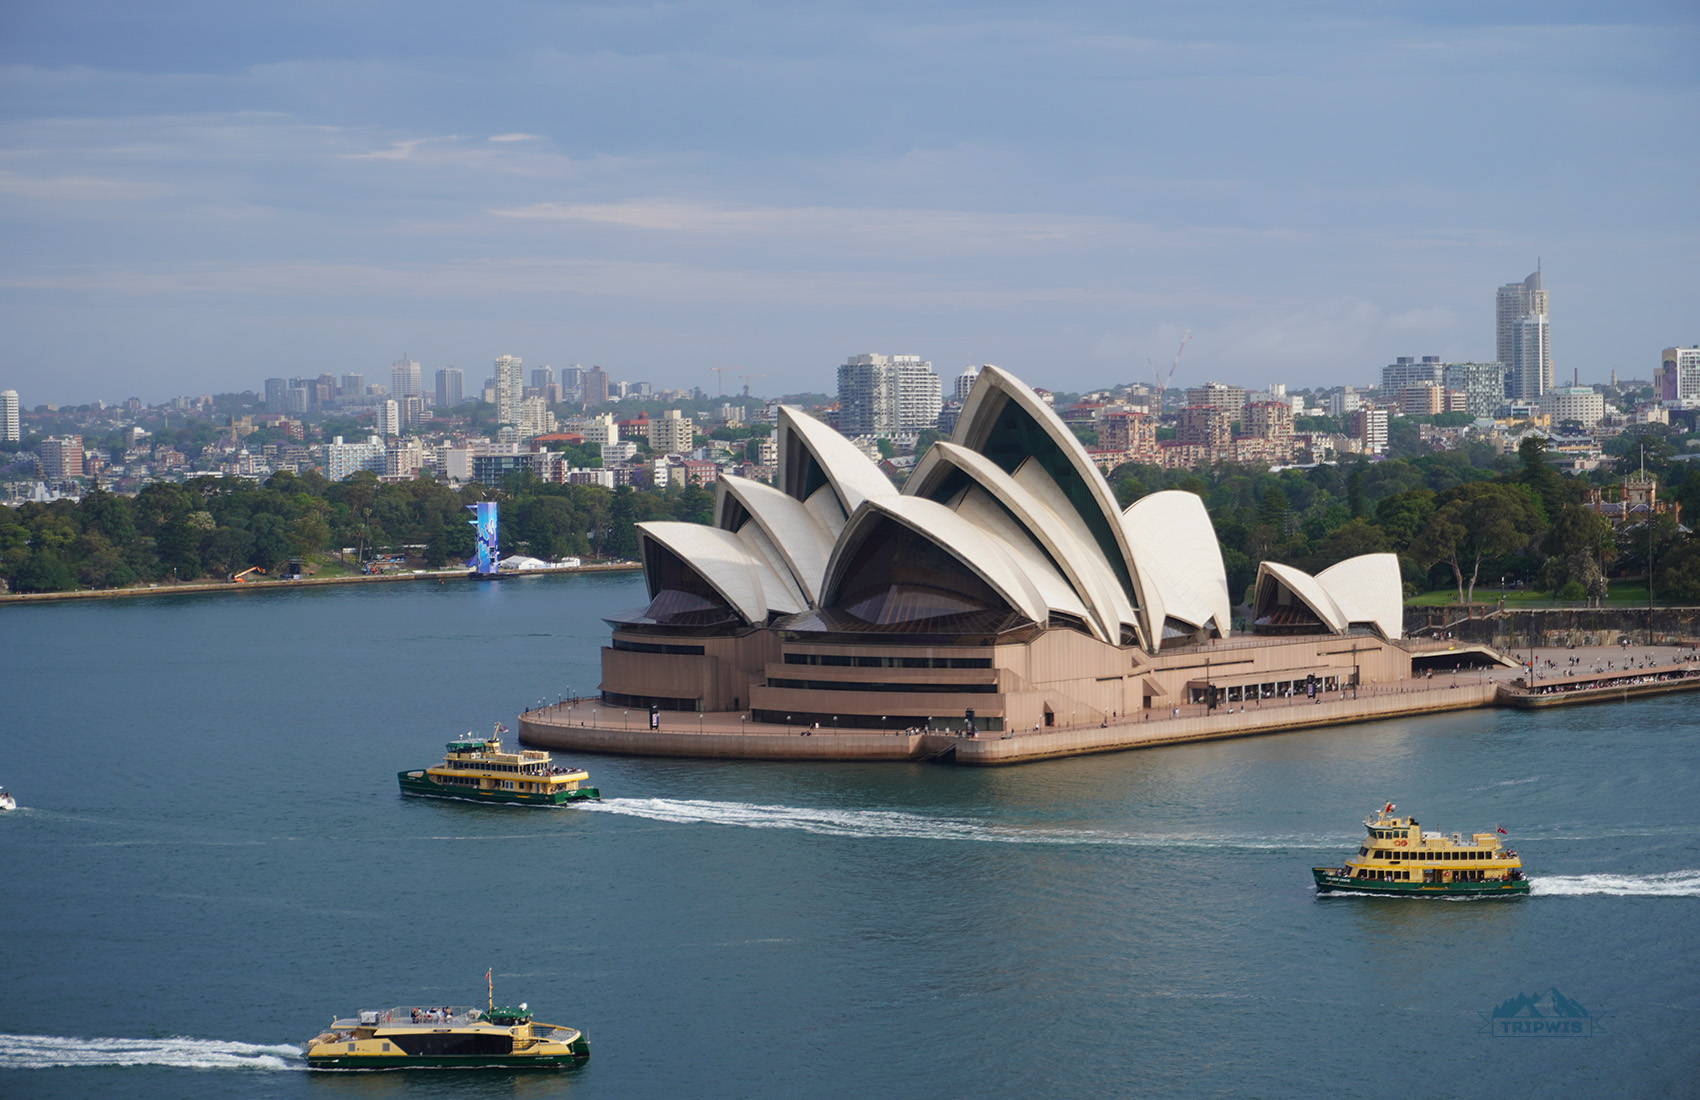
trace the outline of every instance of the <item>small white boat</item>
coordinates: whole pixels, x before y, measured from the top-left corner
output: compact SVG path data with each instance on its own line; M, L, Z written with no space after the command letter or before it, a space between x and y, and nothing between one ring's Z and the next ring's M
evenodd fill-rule
M0 811L9 811L17 809L17 804L15 798L8 792L4 788L0 788Z

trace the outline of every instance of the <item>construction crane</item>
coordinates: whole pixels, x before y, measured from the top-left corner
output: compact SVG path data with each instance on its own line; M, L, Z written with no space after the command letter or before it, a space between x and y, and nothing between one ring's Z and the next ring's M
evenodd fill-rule
M723 379L723 372L727 369L731 369L726 367L711 367L709 369L717 374L717 395L724 396Z
M758 372L736 376L744 380L744 397L750 397L750 383L752 379L758 378L767 376L765 372Z
M1172 381L1179 361L1186 345L1190 341L1192 334L1191 330L1187 328L1174 357L1166 380L1160 374L1154 378L1159 403L1163 393Z

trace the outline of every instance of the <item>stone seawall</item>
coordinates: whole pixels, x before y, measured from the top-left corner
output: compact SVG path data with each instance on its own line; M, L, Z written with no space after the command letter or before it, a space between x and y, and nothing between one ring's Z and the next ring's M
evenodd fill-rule
M1453 605L1438 607L1408 607L1403 620L1407 635L1417 640L1432 633L1446 632L1459 640L1489 645L1504 649L1525 649L1529 647L1606 646L1617 644L1620 638L1628 638L1632 645L1663 644L1691 644L1700 639L1700 607L1636 608L1630 607L1509 609L1501 612L1491 605L1479 604L1468 607Z
M833 761L890 761L921 760L942 751L955 741L934 735L867 731L775 730L771 727L755 727L750 733L710 728L704 732L683 728L691 720L668 713L667 724L678 722L682 728L657 730L596 727L566 716L562 707L550 707L519 716L519 738L526 744L566 751L669 757ZM716 715L717 724L724 724L724 716Z
M699 724L669 713L663 721L680 727L662 730L609 728L584 721L585 704L551 706L518 716L520 738L526 743L558 750L626 755L783 760L917 761L953 755L956 763L979 766L998 765L1191 741L1230 738L1482 707L1495 703L1497 686L1491 682L1474 682L1452 687L1379 692L1355 699L1293 702L1196 717L1160 717L1096 727L970 737L928 733L777 729L740 723L736 715L709 715Z
M1172 718L1107 727L1018 734L996 740L981 738L962 741L954 752L957 764L996 765L1193 741L1250 736L1317 727L1484 707L1495 702L1496 684L1474 683L1448 688L1381 694L1358 699L1334 700L1246 710L1204 717Z

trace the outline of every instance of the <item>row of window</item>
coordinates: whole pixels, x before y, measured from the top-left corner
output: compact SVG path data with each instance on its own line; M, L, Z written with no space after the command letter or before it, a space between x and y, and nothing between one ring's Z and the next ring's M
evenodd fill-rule
M776 678L769 677L768 686L776 688L792 688L816 691L850 691L871 692L960 694L964 693L995 694L998 690L996 684L870 683L852 681L822 681Z
M1387 850L1378 849L1372 850L1361 847L1359 852L1360 856L1369 856L1373 858L1396 860L1407 859L1420 862L1437 861L1485 860L1493 858L1495 853L1484 849L1470 850L1454 849L1426 852L1420 850L1404 851L1395 849Z
M785 664L845 667L952 668L992 668L991 658L973 657L854 656L837 654L797 653L787 652L783 658Z
M683 655L703 655L706 647L699 645L639 642L624 639L616 635L612 640L611 648L632 652Z

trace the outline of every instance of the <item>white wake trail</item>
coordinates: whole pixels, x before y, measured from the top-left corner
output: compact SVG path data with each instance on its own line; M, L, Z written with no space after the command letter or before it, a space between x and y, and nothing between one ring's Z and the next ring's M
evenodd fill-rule
M240 1068L262 1070L303 1069L301 1048L293 1045L266 1045L175 1037L162 1039L76 1038L53 1036L0 1034L0 1070L114 1066L163 1066L200 1069Z
M656 798L613 798L581 804L587 809L678 824L713 824L768 829L789 829L820 835L856 838L913 839L1049 845L1102 845L1162 848L1336 848L1343 843L1338 837L1163 834L1134 835L1098 831L1009 826L958 819L929 817L897 811L823 809L717 801Z
M1594 874L1571 876L1530 876L1531 894L1547 896L1583 896L1588 895L1674 897L1700 897L1700 871L1684 870L1652 875Z

